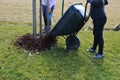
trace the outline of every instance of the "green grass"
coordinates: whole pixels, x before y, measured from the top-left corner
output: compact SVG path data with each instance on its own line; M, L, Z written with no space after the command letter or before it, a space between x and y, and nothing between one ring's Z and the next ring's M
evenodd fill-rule
M93 39L92 32L93 31L80 31L78 35L79 39L80 37L81 45L77 51L71 51L67 52L65 49L65 40L63 37L59 37L58 42L58 48L52 50L39 52L41 53L40 54L32 53L32 56L29 56L29 55L25 53L23 49L15 49L17 48L12 45L13 41L16 37L27 33L31 33L32 31L32 29L31 24L20 23L0 22L0 80L119 80L120 78L120 52L120 36L119 38L120 31L116 32L112 31L104 31L105 46L104 50L105 56L103 59L96 59L92 58L92 56L93 54L86 52L86 48L87 50L90 46L91 47Z
M40 54L32 53L32 56L29 56L29 55L25 53L23 49L17 49L14 45L13 47L13 42L16 37L23 35L27 33L31 33L32 31L31 23L32 21L32 8L31 6L32 0L0 0L0 80L120 80L120 50L120 31L117 32L104 30L104 38L105 42L104 51L105 57L102 59L95 59L91 56L95 55L87 52L86 53L86 49L90 48L92 44L93 38L92 31L85 31L81 30L78 35L80 39L81 43L81 45L77 51L69 51L69 52L65 50L65 40L61 35L58 39L58 48L52 50L39 52L41 53ZM106 28L113 28L115 25L120 24L120 9L119 11L120 5L120 0L110 0L108 6L105 7L108 19L107 23L105 27ZM57 21L60 19L61 15L61 4L62 0L57 0L57 2L54 13L54 17ZM76 3L77 2L82 2L84 6L85 4L85 0L65 0L65 10L72 4ZM85 27L89 26L92 27L92 22L93 21L89 20ZM39 16L38 13L39 6L37 4L37 16ZM57 24L56 23L54 19L53 20L53 25ZM37 22L38 20L40 18L37 18Z

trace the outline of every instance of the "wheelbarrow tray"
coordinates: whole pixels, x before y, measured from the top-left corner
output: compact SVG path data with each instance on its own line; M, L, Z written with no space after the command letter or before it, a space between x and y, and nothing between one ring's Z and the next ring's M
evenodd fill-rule
M86 13L85 15L85 9L81 3L76 3L78 4L75 4L70 7L69 8L65 13L54 27L49 34L49 36L56 36L67 35L71 35L76 33L79 32L80 29L84 26L85 22L85 20L88 20L88 14Z

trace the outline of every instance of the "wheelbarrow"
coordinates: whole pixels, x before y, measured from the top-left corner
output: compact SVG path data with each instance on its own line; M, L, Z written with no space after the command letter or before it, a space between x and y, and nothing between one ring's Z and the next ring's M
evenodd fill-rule
M50 32L48 35L49 36L67 36L66 39L66 49L70 50L74 50L78 49L80 45L80 41L78 37L77 38L77 34L88 20L89 16L86 12L87 2L85 8L84 7L81 3L79 3L71 5L61 18Z

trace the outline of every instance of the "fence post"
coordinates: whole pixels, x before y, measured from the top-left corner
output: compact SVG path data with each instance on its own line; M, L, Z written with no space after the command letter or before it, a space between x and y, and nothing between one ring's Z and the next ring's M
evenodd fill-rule
M42 0L40 0L39 7L39 14L40 18L39 19L40 23L39 21L40 25L40 36L42 36Z
M33 30L33 35L35 39L36 37L36 0L32 0L32 13L33 17L32 15L33 19L33 24L32 22Z
M64 0L62 0L62 11L61 15L63 16L64 12Z
M50 23L49 16L49 9L50 3L49 5L49 0L47 0L47 27L50 27ZM47 33L48 35L48 32Z

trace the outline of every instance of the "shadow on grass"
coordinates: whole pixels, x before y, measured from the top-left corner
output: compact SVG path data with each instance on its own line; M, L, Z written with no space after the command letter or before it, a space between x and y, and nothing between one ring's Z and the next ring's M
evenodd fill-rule
M82 52L78 50L74 51L68 51L63 48L59 47L60 48L57 48L54 50L46 52L46 51L42 53L44 54L40 54L44 59L46 63L46 66L43 68L47 68L47 72L50 74L51 74L53 75L49 75L49 79L51 77L64 80L65 79L71 80L80 79L81 77L86 80L89 79L93 79L93 78L96 73L93 67L96 66L94 63L94 65L93 66L94 61L96 60L93 60L92 62L91 57L89 61L85 59L87 58L86 57L83 52L83 55ZM96 64L98 65L100 64ZM96 63L98 62L95 62Z

